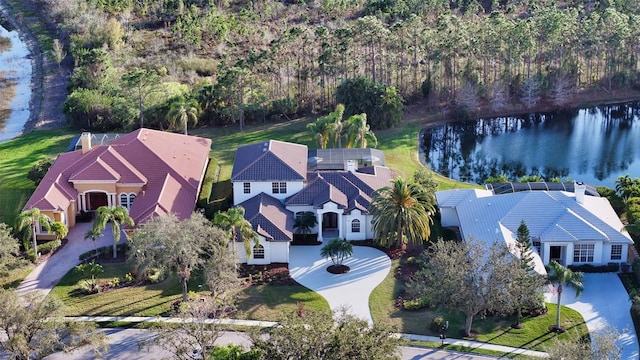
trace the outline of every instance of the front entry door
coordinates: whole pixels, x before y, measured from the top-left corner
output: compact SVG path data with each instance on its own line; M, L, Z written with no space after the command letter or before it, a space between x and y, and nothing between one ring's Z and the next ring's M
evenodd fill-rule
M338 218L336 213L324 213L323 216L323 221L322 225L323 229L337 229L338 225Z
M555 261L562 265L564 265L563 256L563 246L551 246L550 249L550 261Z

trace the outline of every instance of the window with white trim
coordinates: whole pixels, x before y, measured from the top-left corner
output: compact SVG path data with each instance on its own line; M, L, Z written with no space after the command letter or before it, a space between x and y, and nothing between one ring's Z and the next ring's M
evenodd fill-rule
M622 258L622 245L620 244L613 244L615 245L611 245L611 260L621 260Z
M251 192L251 183L247 182L244 182L243 185L243 190L244 194L250 194Z
M129 208L131 208L133 204L136 197L136 194L135 193L131 193L129 196Z
M265 251L263 245L258 244L253 247L253 258L256 259L264 259L265 257Z
M272 193L275 194L286 194L287 192L287 183L285 182L272 182Z
M588 262L593 262L594 258L594 248L595 248L594 244L574 244L574 253L573 262L579 262L583 263Z
M360 225L360 220L356 219L353 219L351 223L351 232L355 233L359 233L361 229Z
M120 196L120 206L122 206L126 208L128 208L128 195L125 193L121 193Z

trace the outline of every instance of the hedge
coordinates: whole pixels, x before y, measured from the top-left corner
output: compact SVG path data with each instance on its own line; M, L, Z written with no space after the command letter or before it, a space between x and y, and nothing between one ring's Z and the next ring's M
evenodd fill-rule
M42 255L47 254L54 251L62 245L62 241L58 239L59 240L54 240L50 241L40 244L37 248L38 252ZM29 249L27 253L27 257L32 261L36 261L36 257L33 251L33 249Z
M109 257L112 255L113 249L112 245L107 245L109 246L105 246L95 249L97 250L91 250L86 252L79 255L79 261L83 263L99 257ZM126 252L129 248L129 243L119 243L117 246L118 253Z
M574 272L591 273L618 272L620 267L620 263L609 263L606 265L593 265L589 264L575 265L569 265L568 268Z

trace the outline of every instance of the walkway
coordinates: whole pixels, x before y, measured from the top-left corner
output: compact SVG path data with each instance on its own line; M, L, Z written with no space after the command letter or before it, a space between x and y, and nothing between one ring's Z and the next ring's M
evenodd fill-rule
M348 273L338 275L327 272L326 268L333 263L329 260L320 256L321 246L291 246L289 269L291 277L304 286L318 293L327 300L332 311L336 311L345 307L349 313L373 323L369 307L369 297L374 288L384 280L391 268L391 261L387 255L381 251L370 247L360 246L353 246L353 255L343 263L351 268Z
M84 239L84 235L91 227L93 223L78 223L75 227L71 228L67 237L69 240L66 245L48 259L37 266L21 283L17 289L18 293L22 294L33 291L39 291L46 295L51 291L64 275L80 263L78 259L81 254L94 249L94 242L90 239ZM98 247L113 245L113 240L110 225L103 231L104 236L97 238L95 246ZM124 235L121 235L121 242L125 239Z
M628 295L617 274L613 273L601 273L599 274L584 274L583 280L584 290L580 297L576 298L574 289L565 288L562 295L562 304L567 306L579 312L583 317L590 333L594 334L610 326L622 334L619 338L622 351L622 360L636 360L640 358L637 338L633 322L630 315L630 309L631 303ZM557 297L546 298L548 302L557 303Z

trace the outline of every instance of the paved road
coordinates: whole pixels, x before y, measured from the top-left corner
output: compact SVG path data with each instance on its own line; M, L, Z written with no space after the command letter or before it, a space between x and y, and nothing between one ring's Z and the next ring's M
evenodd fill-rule
M140 346L140 343L148 342L153 340L154 336L153 332L148 330L132 329L123 329L118 328L102 330L108 335L109 349L103 358L113 360L156 360L164 358L171 359L171 354L167 352L158 346ZM419 360L423 359L446 360L496 360L492 357L475 355L449 351L414 347L401 347L401 358L404 360ZM57 353L47 357L44 359L51 360L87 360L94 359L93 353L90 349L82 348L70 353ZM250 347L250 342L247 336L243 333L231 332L224 332L223 336L219 339L217 343L222 344L233 343L242 345L246 348Z

